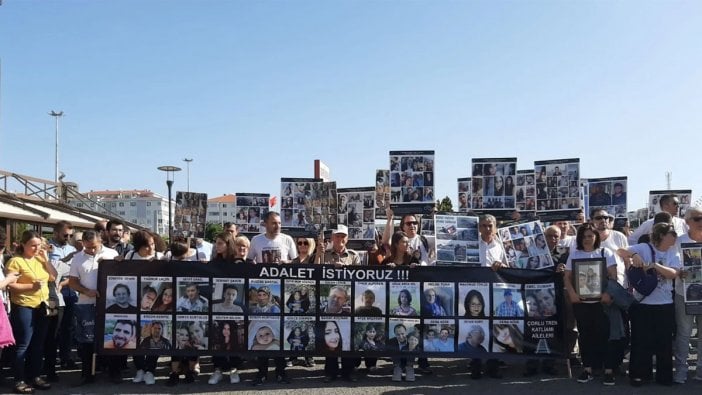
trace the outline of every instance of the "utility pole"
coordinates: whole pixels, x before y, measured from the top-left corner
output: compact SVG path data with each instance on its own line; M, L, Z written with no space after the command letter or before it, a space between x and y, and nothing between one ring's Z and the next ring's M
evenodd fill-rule
M195 159L189 158L184 158L183 161L186 162L187 176L187 192L190 192L189 181L190 175L189 171L190 163Z
M52 110L49 114L50 116L54 117L55 121L55 181L58 185L59 179L59 118L64 115L63 111L56 112Z

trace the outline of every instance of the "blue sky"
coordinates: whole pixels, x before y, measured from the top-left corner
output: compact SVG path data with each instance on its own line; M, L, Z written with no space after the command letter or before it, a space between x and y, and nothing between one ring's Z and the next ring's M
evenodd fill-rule
M2 63L0 118L0 169L53 180L54 134L50 110L66 111L61 123L60 169L83 190L147 188L165 195L165 175L155 168L166 163L186 168L182 158L191 157L191 190L216 195L240 192L280 194L280 177L311 177L314 158L327 162L339 187L373 186L375 168L387 168L389 150L432 149L436 151L436 197L456 197L456 178L468 176L471 157L519 157L518 169L532 168L535 160L580 157L583 177L629 176L629 209L642 208L649 189L665 189L665 171L673 172L673 188L692 188L694 200L702 189L699 171L699 132L702 114L702 2L650 1L318 1L73 1L5 0L0 8L0 59ZM185 172L176 176L175 190L185 190Z

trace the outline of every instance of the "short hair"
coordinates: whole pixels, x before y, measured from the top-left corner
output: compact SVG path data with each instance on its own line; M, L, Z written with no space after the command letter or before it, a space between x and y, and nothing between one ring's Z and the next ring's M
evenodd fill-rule
M468 332L468 336L469 336L474 332L479 332L483 337L483 338L485 337L485 333L483 328L479 325L476 324L471 326Z
M155 240L153 236L150 232L144 230L140 230L132 235L132 243L135 251L137 251L143 247L149 246L149 239L151 239L155 245Z
M274 216L280 217L280 214L277 212L272 210L267 212L263 215L263 221L267 223L268 219Z
M397 333L398 328L402 328L406 331L407 329L405 325L401 323L397 324L393 329L393 332L396 333Z
M366 289L363 293L363 298L372 297L374 299L376 298L375 294L372 290L368 289Z
M230 222L226 222L223 224L223 228L225 229L233 225L235 225L234 223Z
M663 223L659 223L654 225L650 233L651 241L654 245L658 245L662 240L664 236L668 234L672 234L677 238L677 232L672 224Z
M544 230L544 234L552 233L553 231L557 231L560 237L561 230L558 226L554 225L550 225Z
M136 335L136 322L132 320L130 320L120 319L115 322L115 325L113 329L117 327L117 325L129 325L131 328L132 337Z
M677 197L677 195L673 194L666 194L662 196L661 196L659 200L659 205L662 209L664 204L667 204Z
M73 225L69 221L63 220L56 223L53 228L54 233L55 233L65 228L69 229L73 229Z
M84 230L81 240L84 242L88 242L97 241L101 242L103 240L98 236L98 232L94 230L86 230L85 232Z
M126 289L129 296L131 296L131 291L128 285L127 285L123 283L119 283L114 286L112 294L115 296L116 291L118 288L122 288Z
M673 222L673 218L671 214L667 212L663 211L661 211L654 216L653 222L654 224L661 223L666 223L670 224Z
M228 289L232 289L236 291L236 292L238 296L238 292L239 292L235 284L224 284L222 291L222 297L223 299L226 292Z
M595 228L593 224L589 222L587 222L578 227L576 235L576 248L581 251L584 249L583 242L584 235L586 231L590 231L594 233L595 237L594 249L599 249L601 240L599 233Z
M694 217L700 215L702 215L702 207L696 206L692 206L687 209L684 218L686 220L690 220Z
M125 228L127 227L123 220L117 219L112 219L106 223L106 230L109 231L111 230L113 226L116 226L121 225Z
M329 294L330 294L335 290L337 289L343 291L348 302L349 296L348 290L344 287L340 285L336 285L331 288L330 287Z
M496 225L497 223L496 217L490 214L483 214L479 216L479 222L488 221Z
M162 329L164 326L163 322L159 321L152 321L151 323L151 327L155 326L153 325L157 325L161 326Z
M592 209L591 209L590 213L590 217L591 219L594 218L596 212L601 211L602 211L610 215L607 211L607 209L602 207L596 207Z
M142 291L142 295L148 293L153 293L157 295L158 295L156 289L149 285L148 285L144 287L143 287Z
M103 226L103 221L99 221L94 224L93 229L94 230L97 232L102 232L106 230L106 226L104 224Z

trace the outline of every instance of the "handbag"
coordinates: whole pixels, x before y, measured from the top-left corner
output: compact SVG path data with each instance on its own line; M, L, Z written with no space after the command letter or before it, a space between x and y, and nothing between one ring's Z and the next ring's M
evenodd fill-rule
M95 333L94 335L96 311L95 305L91 304L76 304L74 307L74 314L76 318L75 339L77 343L93 343L95 339Z
M658 283L658 275L655 269L651 269L645 270L642 268L630 266L627 270L627 276L631 285L637 292L645 297L649 296L656 288ZM651 245L652 244L647 243L652 253L653 262L656 261L655 251Z

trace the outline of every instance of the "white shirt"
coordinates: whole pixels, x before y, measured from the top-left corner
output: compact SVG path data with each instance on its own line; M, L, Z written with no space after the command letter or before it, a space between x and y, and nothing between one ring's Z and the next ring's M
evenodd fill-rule
M650 233L653 227L653 223L654 219L652 218L642 223L628 238L629 243L633 245L638 243L639 238L643 235ZM685 234L690 230L687 224L684 219L677 217L673 217L673 225L676 232L678 236Z
M115 259L119 254L116 250L103 246L94 256L89 255L82 251L73 256L70 272L70 277L78 278L81 285L87 289L97 290L98 284L98 266L100 260L108 260ZM77 304L96 304L96 298L90 297L80 292Z
M626 288L625 282L626 278L625 273L626 268L623 259L616 254L616 251L620 248L628 248L629 244L625 235L619 231L609 230L609 234L606 240L601 240L600 246L605 247L612 251L617 264L617 282Z
M419 250L421 255L419 259L421 266L425 266L429 265L429 255L427 250L422 243L420 234L416 234L415 237L409 239L409 247L414 251Z
M497 261L507 263L507 258L502 243L495 234L491 243L486 243L481 237L479 241L479 250L480 262L482 266L491 267L493 263Z
M213 244L208 242L204 240L202 240L201 244L196 245L196 248L198 252L198 256L200 256L200 254L203 254L205 258L204 259L208 261L211 260L212 253L213 249Z
M672 294L673 286L673 279L666 279L658 273L658 281L656 289L649 295L645 297L634 290L634 294L641 304L654 305L673 304L673 298ZM657 250L654 246L655 256L655 261L664 266L676 269L681 269L682 265L677 247L673 246L664 252ZM654 261L648 243L634 245L629 247L629 251L637 253L646 264Z
M247 258L254 260L257 263L274 263L277 258L281 264L290 262L298 256L295 242L292 237L281 233L270 239L265 234L259 234L253 237L250 244L250 250ZM264 260L264 254L266 258Z

